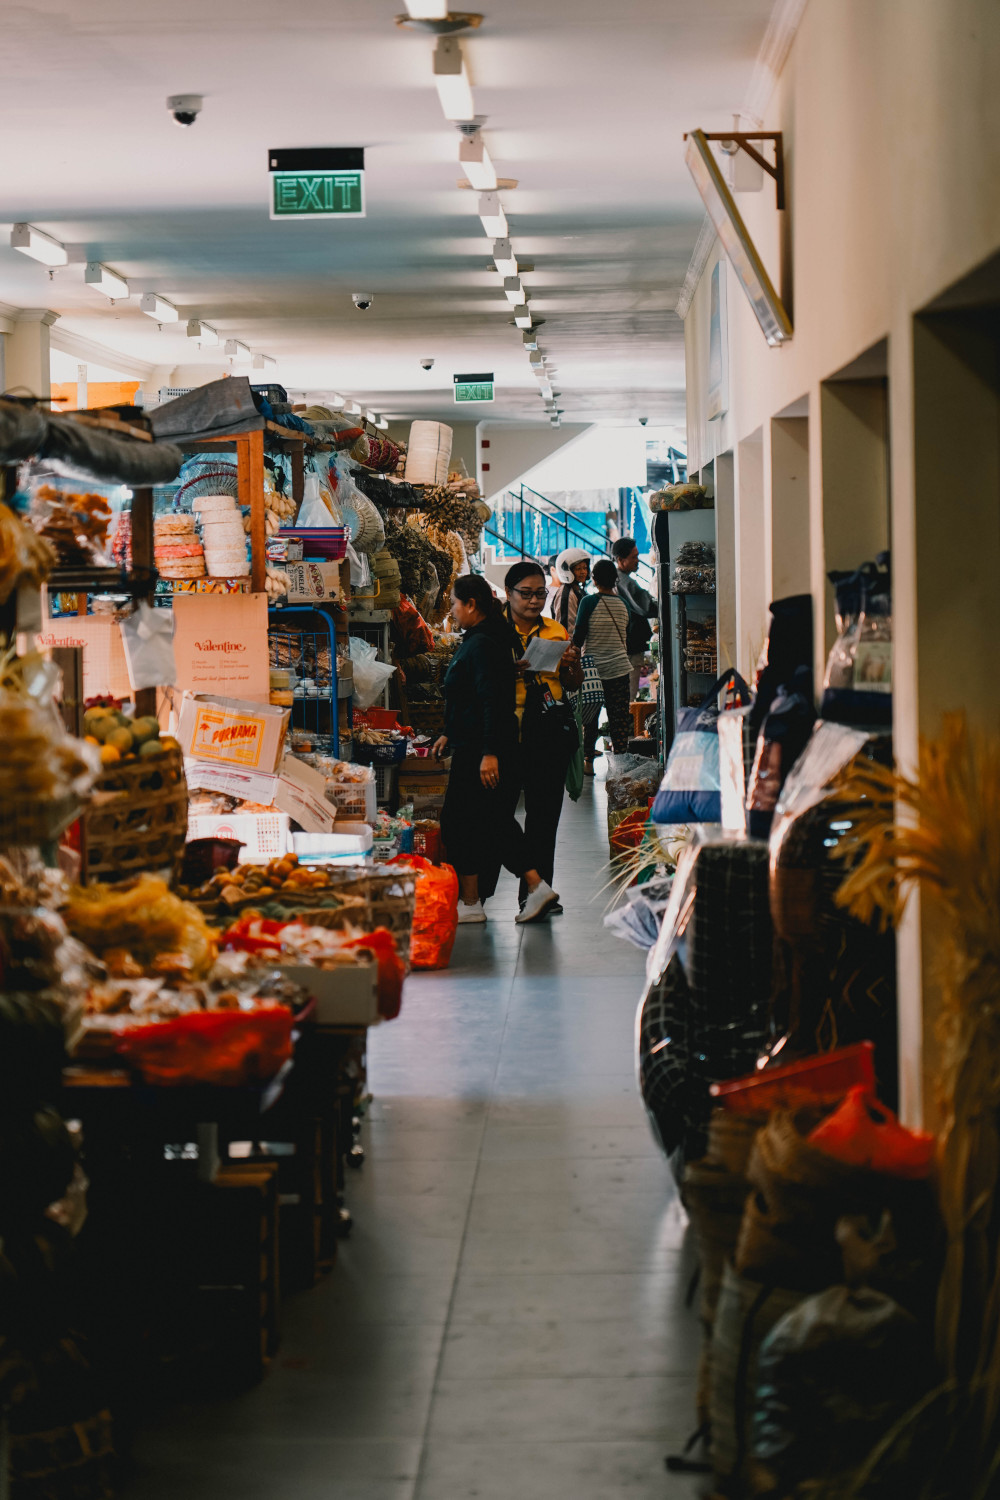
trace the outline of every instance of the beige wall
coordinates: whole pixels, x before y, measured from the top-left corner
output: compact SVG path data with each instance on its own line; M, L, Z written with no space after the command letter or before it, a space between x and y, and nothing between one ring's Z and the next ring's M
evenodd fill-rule
M799 580L815 594L819 664L830 632L827 568L862 561L891 530L894 566L896 748L901 760L912 764L919 732L935 732L943 711L971 703L974 683L996 649L1000 522L997 378L977 378L975 336L957 340L953 371L947 367L955 337L939 338L913 317L946 289L1000 250L1000 4L995 0L810 0L762 127L784 131L788 197L786 262L781 264L782 227L769 178L760 194L740 194L737 202L775 283L788 289L795 337L785 348L769 349L734 275L728 270L730 409L723 419L706 420L710 259L686 319L689 460L692 471L723 454L734 455L737 540L761 525L764 538L750 543L754 568L764 552L764 590L753 586L753 568L737 564L736 635L740 645L764 632L766 600ZM900 939L900 978L903 1108L912 1121L923 1112L931 1042L921 1000L923 972L919 923L913 919ZM829 379L887 338L889 387L832 386ZM962 520L976 532L977 572L970 589L941 589L969 550ZM972 511L947 501L949 472L978 478ZM957 633L965 645L962 673L953 672ZM787 429L789 408L805 426ZM997 722L996 694L989 691L990 715ZM954 427L955 401L967 419Z

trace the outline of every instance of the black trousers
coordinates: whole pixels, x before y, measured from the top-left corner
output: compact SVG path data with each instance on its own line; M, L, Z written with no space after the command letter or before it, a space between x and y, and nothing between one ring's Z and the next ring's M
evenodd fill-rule
M500 791L503 797L503 823L495 843L484 849L479 874L481 900L495 893L501 866L522 877L525 871L535 869L549 885L553 883L556 839L563 803L567 767L560 757L554 760L529 742L518 746L508 768L502 767ZM525 814L523 828L514 815L522 793L524 798ZM519 895L522 902L527 896L527 887L521 877Z
M627 752L632 723L629 712L629 697L630 679L627 674L615 679L601 680L609 723L609 730L614 753L621 754ZM598 716L584 723L584 754L589 759L593 759L598 733Z
M494 890L501 863L520 876L528 866L511 867L507 860L516 856L516 849L508 847L509 825L511 821L508 784L512 775L511 755L500 757L500 785L493 789L484 788L480 776L481 750L459 748L454 750L441 820L442 837L447 858L460 876L479 875L481 886L484 867L489 867L494 857L493 851L500 851L493 883Z

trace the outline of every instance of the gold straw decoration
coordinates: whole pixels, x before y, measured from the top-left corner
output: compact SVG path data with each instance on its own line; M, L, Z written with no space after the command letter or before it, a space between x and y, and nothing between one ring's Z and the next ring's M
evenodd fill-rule
M941 993L937 1082L942 1119L939 1141L940 1197L948 1244L937 1303L937 1347L947 1378L971 1383L983 1395L982 1430L987 1439L1000 1413L1000 1271L997 1253L997 1197L1000 1150L1000 738L970 729L963 714L946 716L940 739L921 743L917 779L868 763L855 763L837 784L853 825L836 852L853 866L838 894L837 902L863 921L879 920L883 928L897 922L913 889L919 888L936 918L937 978Z

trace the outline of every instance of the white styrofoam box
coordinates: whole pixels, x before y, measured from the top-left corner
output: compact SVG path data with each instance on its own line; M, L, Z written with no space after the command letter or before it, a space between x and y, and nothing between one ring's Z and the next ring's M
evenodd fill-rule
M316 1022L321 1025L373 1025L378 1022L377 965L372 955L371 960L323 969L308 965L282 964L280 970L289 978L316 998Z
M213 837L239 839L244 845L239 854L240 863L266 863L274 858L279 858L290 851L290 817L280 811L261 814L241 814L225 816L191 815L188 821L188 840Z
M337 808L338 817L358 822L373 823L377 814L376 783L374 779L365 782L339 781L326 781L325 798Z
M338 820L335 832L330 834L320 833L291 833L293 850L302 861L312 862L342 861L346 863L370 863L372 858L373 830L367 823L342 822Z

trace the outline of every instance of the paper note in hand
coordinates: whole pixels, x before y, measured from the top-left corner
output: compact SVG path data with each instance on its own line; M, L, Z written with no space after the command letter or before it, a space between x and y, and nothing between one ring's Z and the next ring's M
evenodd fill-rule
M550 640L532 636L527 646L522 663L534 672L553 673L558 670L563 654L570 644L570 640Z

